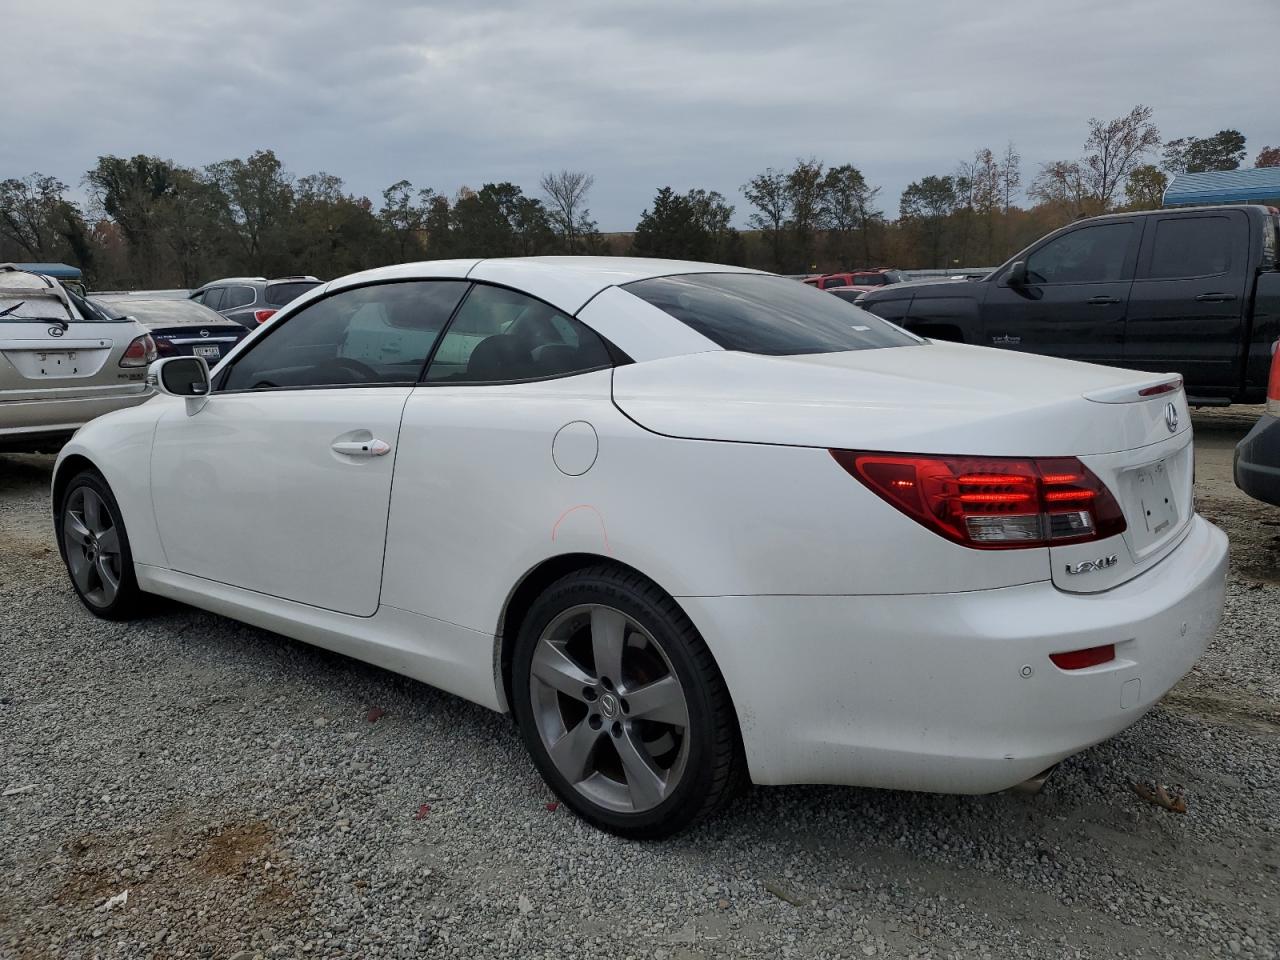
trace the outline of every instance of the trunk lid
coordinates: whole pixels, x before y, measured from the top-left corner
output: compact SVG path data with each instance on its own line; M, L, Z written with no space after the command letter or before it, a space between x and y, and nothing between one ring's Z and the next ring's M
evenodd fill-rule
M806 356L773 357L726 351L712 351L617 367L614 376L614 399L619 408L642 427L672 437L905 453L1019 457L1077 457L1109 487L1125 515L1127 531L1106 540L1050 548L1055 585L1075 593L1109 589L1155 563L1184 537L1193 513L1191 424L1182 388L1166 389L1179 378L951 343L929 344Z
M0 401L87 397L137 392L145 378L145 368L120 368L119 359L134 338L147 332L134 323L71 322L65 329L49 321L25 321L5 323L0 317Z

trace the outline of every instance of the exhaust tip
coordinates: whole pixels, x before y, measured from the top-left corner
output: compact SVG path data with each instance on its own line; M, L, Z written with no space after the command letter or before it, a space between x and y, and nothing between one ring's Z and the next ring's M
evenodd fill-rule
M1057 762L1050 767L1030 778L1010 788L1010 792L1031 796L1038 794L1042 789L1045 783L1058 767Z

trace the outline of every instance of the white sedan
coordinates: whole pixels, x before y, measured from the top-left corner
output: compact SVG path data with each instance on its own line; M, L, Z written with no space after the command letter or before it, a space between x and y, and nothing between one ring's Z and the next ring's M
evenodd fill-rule
M163 358L150 369L159 397L87 424L61 452L52 486L57 536L76 592L94 615L122 619L159 594L380 665L514 716L534 762L552 789L585 820L625 836L664 836L716 810L739 783L831 783L958 793L992 792L1038 777L1062 759L1131 725L1193 666L1221 619L1227 538L1193 511L1192 432L1180 379L917 338L837 298L781 277L725 266L619 257L434 261L383 268L326 283L280 312L209 372L200 358Z

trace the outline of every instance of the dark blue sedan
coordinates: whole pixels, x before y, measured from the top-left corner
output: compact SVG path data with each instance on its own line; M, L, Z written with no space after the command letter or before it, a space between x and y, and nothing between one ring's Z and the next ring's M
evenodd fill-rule
M159 357L190 355L203 357L211 368L250 332L247 328L194 301L167 299L148 299L143 296L125 295L92 296L90 301L100 309L112 314L133 317L149 329L156 344Z

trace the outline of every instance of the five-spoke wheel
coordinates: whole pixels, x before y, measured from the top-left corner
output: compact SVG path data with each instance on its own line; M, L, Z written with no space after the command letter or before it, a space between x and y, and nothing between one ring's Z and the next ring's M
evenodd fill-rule
M112 619L123 619L131 614L139 596L127 537L118 506L109 488L97 473L86 470L73 478L65 488L55 522L59 545L74 588L86 607L97 615Z
M673 600L645 578L618 568L599 567L573 573L549 587L532 607L522 624L513 665L513 706L527 744L549 784L584 818L616 833L638 837L665 836L707 814L728 796L742 768L734 718L724 682L701 638Z

